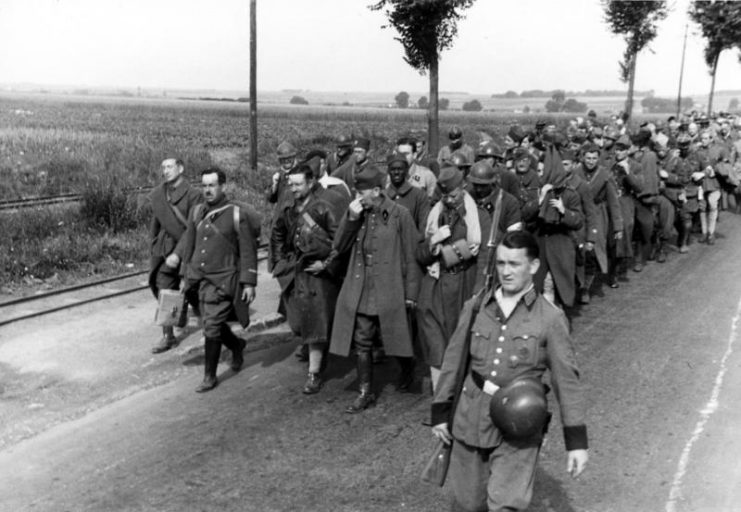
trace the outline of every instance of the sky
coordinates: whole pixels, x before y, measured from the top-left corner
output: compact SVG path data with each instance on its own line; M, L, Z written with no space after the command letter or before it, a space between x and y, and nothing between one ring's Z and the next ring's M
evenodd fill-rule
M249 0L0 0L0 83L190 89L249 90ZM627 89L618 77L618 63L624 49L623 39L608 32L599 0L477 0L458 25L459 33L452 48L440 56L440 90L487 94L530 89L554 90ZM382 29L386 16L366 8L374 0L257 0L258 90L269 91L288 89L319 91L395 92L425 93L429 80L403 62L403 50L393 29ZM638 56L636 90L655 90L658 95L676 97L688 0L670 0L671 14L660 26L658 38ZM711 79L702 56L703 40L690 22L683 90L686 94L707 94ZM741 68L736 51L726 51L720 58L715 90L741 89Z

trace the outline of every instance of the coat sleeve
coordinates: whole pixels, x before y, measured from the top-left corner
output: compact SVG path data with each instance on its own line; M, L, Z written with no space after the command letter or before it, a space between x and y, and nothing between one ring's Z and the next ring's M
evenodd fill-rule
M239 244L240 272L239 280L242 285L247 286L256 286L257 282L257 243L250 217L244 209L240 209L239 222L238 226L239 230L238 238Z
M419 243L420 237L413 219L407 209L399 207L399 220L401 232L402 258L403 271L404 281L405 299L415 301L417 300L421 278L421 272L416 260L416 250Z
M285 245L287 238L288 229L286 224L285 215L285 211L278 212L278 214L273 223L270 235L270 258L272 267L281 260L286 258L285 251Z
M186 268L190 261L195 247L196 227L195 217L199 209L194 207L192 214L188 218L188 224L185 232L178 242L172 254L176 254L180 258L181 264L180 270L181 274L185 274Z
M572 190L573 194L564 194L562 197L564 203L565 211L561 217L560 224L571 230L580 230L584 224L584 215L581 209L581 200L580 196L577 192Z
M597 243L596 242L599 236L598 228L599 224L598 218L599 212L591 191L589 187L585 182L580 186L579 195L581 197L586 229L585 238L587 242Z
M613 178L610 175L606 180L605 185L606 199L609 217L612 222L614 233L622 232L624 224L622 214L622 210L619 202L619 198L617 192L617 186ZM613 234L608 232L607 236L611 236Z

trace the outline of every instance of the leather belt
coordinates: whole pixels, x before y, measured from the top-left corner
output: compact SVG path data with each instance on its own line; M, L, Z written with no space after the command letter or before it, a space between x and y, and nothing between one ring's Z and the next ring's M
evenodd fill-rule
M484 377L484 376L473 370L471 370L470 373L474 384L486 394L493 395L500 388L496 384Z

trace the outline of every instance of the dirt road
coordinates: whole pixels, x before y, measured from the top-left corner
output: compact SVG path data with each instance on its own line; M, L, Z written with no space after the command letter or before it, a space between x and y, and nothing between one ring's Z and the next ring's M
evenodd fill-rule
M192 392L200 377L200 352L186 349L156 357L146 353L156 329L150 325L152 300L145 296L125 310L126 321L91 307L60 326L15 326L0 333L0 360L2 375L3 448L0 452L0 511L73 511L403 511L447 510L446 492L421 483L418 477L434 439L420 422L429 412L429 394L419 389L408 395L392 390L397 369L393 361L377 367L380 395L378 405L361 415L349 416L341 412L354 395L354 372L349 361L331 359L329 381L320 394L308 398L300 393L306 369L291 356L294 344L283 326L255 335L250 342L269 348L249 354L245 370L235 376L222 364L222 385L204 396ZM694 244L687 256L673 252L665 265L653 263L615 291L607 289L574 319L575 341L589 395L590 465L578 481L567 477L559 421L553 423L538 471L535 496L530 511L738 511L741 442L737 439L741 382L738 324L741 307L741 218L723 214L719 228L723 237L712 247Z

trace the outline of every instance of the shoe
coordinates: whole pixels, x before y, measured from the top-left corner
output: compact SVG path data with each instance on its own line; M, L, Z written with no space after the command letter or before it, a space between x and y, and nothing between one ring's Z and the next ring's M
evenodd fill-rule
M246 346L246 342L243 338L238 338L238 349L232 353L232 361L230 367L234 372L239 372L243 365L244 361L243 356L243 352Z
M346 408L345 412L349 414L357 414L374 405L376 401L375 395L371 393L369 389L365 391L361 389L360 393L353 402L353 403Z
M154 354L162 353L174 347L178 344L177 339L174 337L167 336L163 336L156 345L152 346L151 352Z
M666 252L662 249L660 249L657 254L656 261L659 263L665 263L667 259L667 257Z
M642 271L644 267L643 263L639 262L636 262L633 268L633 271L636 272L640 272Z
M702 244L707 243L708 237L708 235L706 234L702 234L698 240L698 243Z
M706 243L709 245L714 245L715 243L715 235L713 234L709 234L707 238Z
M619 288L619 284L615 275L608 274L607 279L607 283L609 287L614 289Z
M688 253L689 251L689 249L687 245L681 245L679 249L679 253L684 254Z
M203 393L211 390L215 388L218 384L218 379L214 376L205 376L201 384L194 390L198 393Z
M582 289L579 293L579 303L586 305L590 303L590 295L588 290L586 289Z
M321 377L319 373L309 372L307 380L302 390L303 393L308 395L315 394L319 392L322 386L323 382Z

